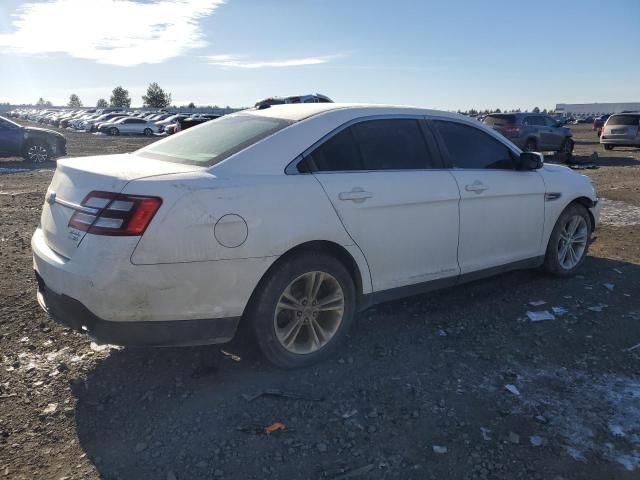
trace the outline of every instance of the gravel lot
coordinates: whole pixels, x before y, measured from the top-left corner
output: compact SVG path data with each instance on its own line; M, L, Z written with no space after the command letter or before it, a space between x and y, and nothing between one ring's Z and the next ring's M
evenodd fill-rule
M453 289L382 305L361 314L347 343L335 359L305 370L282 371L264 363L241 338L225 346L152 350L103 347L50 321L37 305L29 244L55 164L36 169L11 159L0 162L0 478L104 479L350 479L640 479L640 346L640 302L640 149L602 150L589 126L575 126L577 160L587 162L596 150L600 168L583 170L596 181L605 200L604 221L581 276L564 281L533 271L517 272ZM110 137L66 132L70 156L131 151L151 141L144 138ZM555 320L531 322L525 312L557 308ZM279 421L287 428L267 435L263 428ZM256 395L271 389L291 396Z

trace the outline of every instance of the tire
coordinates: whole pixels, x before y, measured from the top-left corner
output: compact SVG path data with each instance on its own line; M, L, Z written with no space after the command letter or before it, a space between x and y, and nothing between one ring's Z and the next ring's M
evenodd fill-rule
M604 148L605 150L609 150L609 151L614 149L614 145L606 144L604 144Z
M586 208L580 204L574 202L566 208L559 217L551 234L544 259L544 270L553 275L563 277L573 276L585 261L588 251L592 228L589 214ZM567 237L573 240L570 249L567 249ZM570 233L575 224L574 233ZM574 252L575 258L570 253Z
M117 136L119 135L119 131L116 127L112 127L108 129L108 134L113 136Z
M300 252L280 261L259 284L248 308L244 321L265 357L275 365L286 368L296 368L310 365L330 357L345 339L352 323L356 308L356 294L353 279L345 266L335 258L324 253L314 252ZM326 302L327 310L312 312L319 308L313 299L319 300L339 297L341 293L343 299ZM308 284L317 287L316 295L308 295ZM306 302L307 297L313 301Z
M533 138L529 138L525 143L524 151L529 151L529 152L533 151L537 151L537 141Z
M574 143L571 138L565 138L562 143L560 147L559 154L563 157L561 157L564 162L569 163L572 161L573 155Z
M153 136L153 132L150 128L146 128L143 133L144 133L145 136L149 137Z
M36 140L28 143L24 148L23 157L26 161L36 164L41 163L48 161L52 159L52 154L49 145L44 142Z

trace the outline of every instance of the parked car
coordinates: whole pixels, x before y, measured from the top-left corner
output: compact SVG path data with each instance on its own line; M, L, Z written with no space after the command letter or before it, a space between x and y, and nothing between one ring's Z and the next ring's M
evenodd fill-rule
M116 121L103 124L99 127L98 131L110 135L114 135L127 134L151 136L159 132L159 127L153 122L146 121L143 119L137 118L125 117L119 119Z
M640 113L627 113L623 114L615 114L609 117L603 127L602 134L600 137L600 142L606 150L611 150L616 146L640 147Z
M607 114L595 118L593 121L593 130L598 132L598 136L600 136L602 127L606 121L610 116L611 115Z
M519 147L527 151L553 151L560 152L568 156L572 155L574 144L571 130L563 126L557 121L548 115L532 113L510 113L508 114L490 114L485 117L484 124L498 131Z
M318 93L306 95L285 97L269 97L258 102L253 106L258 109L267 108L270 106L275 105L295 103L333 103L333 100L326 96Z
M93 119L87 120L82 123L81 128L88 131L96 131L96 124L110 120L117 117L121 117L123 113L109 113L107 114L103 114Z
M0 157L22 156L25 160L35 163L41 163L62 156L66 155L66 140L64 136L55 131L31 127L24 127L4 117L0 117Z
M220 343L231 339L242 321L267 358L278 365L289 367L308 365L331 355L345 338L356 312L378 303L515 269L543 266L547 272L563 277L575 274L584 262L601 207L591 179L561 165L544 165L542 154L522 151L502 135L476 121L457 114L416 108L331 104L282 105L230 114L154 143L134 153L61 160L46 195L40 224L31 238L40 304L59 322L110 344L159 346Z
M205 115L198 117L194 117L184 118L178 119L174 128L168 130L173 130L172 133L176 133L207 122L214 119L219 118L219 116L211 114L212 115Z

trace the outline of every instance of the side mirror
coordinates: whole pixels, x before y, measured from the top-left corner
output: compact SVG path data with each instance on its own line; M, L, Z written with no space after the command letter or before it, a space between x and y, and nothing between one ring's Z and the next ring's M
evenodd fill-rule
M531 171L539 169L543 166L544 162L544 158L543 154L536 152L522 152L518 158L516 162L518 170Z

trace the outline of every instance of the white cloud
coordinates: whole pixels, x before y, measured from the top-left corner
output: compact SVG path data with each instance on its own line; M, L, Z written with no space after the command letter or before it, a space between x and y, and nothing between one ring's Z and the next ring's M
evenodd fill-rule
M16 11L12 24L14 31L10 33L0 34L0 51L31 55L65 53L73 57L95 61L99 63L123 66L131 66L145 63L152 64L161 63L190 49L206 46L200 26L201 19L212 14L225 0L155 0L144 2L129 0L49 0L45 2L25 4Z
M244 56L234 55L216 55L207 57L210 64L218 66L249 69L281 67L288 67L323 64L331 61L342 56L342 55L321 56L279 60L259 61L248 59Z

